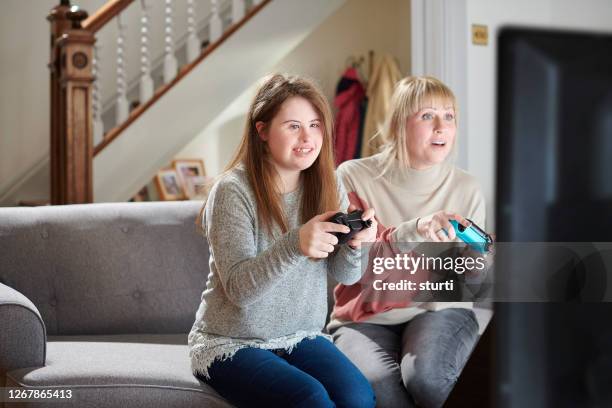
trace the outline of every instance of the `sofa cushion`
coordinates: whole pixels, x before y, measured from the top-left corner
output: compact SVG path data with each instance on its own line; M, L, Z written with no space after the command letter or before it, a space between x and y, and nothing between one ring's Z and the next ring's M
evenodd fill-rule
M47 349L47 363L45 367L20 369L7 373L7 386L36 387L59 387L72 389L75 397L65 406L126 407L149 407L153 406L184 407L232 407L210 387L192 375L188 353L187 334L167 335L150 335L69 336L50 337Z
M0 281L20 292L36 305L42 316L49 335L77 335L143 333L170 333L187 332L192 326L209 271L209 253L204 236L198 232L195 224L202 202L175 202L115 203L0 209Z

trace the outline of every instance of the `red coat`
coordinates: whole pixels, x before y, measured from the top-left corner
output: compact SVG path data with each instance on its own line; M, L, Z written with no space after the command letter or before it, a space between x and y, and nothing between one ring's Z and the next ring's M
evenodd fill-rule
M359 79L357 72L354 68L348 68L343 75L338 85L334 104L337 109L335 127L335 140L334 145L336 166L344 161L352 159L355 157L360 138L361 106L365 97L365 90Z

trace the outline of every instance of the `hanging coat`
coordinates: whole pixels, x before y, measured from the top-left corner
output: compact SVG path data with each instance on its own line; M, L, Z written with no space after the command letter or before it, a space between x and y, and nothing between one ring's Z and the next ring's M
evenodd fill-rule
M361 157L367 157L378 152L383 141L380 137L372 139L382 127L390 108L390 102L394 89L395 85L402 77L401 73L394 58L389 55L384 55L375 64L372 74L369 80L367 92L368 104L363 131L363 139L360 144L361 146Z
M355 68L348 68L344 73L337 87L334 104L337 109L336 115L335 128L336 137L334 144L336 165L354 158L356 154L360 136L361 109L365 96L365 90L359 78Z

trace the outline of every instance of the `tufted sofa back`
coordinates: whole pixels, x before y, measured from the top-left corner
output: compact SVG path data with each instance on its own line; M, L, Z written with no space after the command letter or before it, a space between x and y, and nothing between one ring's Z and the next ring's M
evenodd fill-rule
M209 270L209 256L205 238L197 231L195 220L202 202L161 202L157 203L122 203L0 209L0 281L27 296L39 308L49 335L147 333L187 333L192 325Z

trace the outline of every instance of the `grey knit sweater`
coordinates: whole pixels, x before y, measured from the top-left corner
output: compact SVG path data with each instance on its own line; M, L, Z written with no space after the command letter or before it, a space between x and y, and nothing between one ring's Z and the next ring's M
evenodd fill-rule
M289 232L282 234L277 226L270 235L258 219L255 198L243 168L239 167L225 174L211 190L206 206L203 223L210 248L210 273L189 339L190 353L193 371L208 376L208 368L215 359L227 359L244 347L291 350L294 345L305 338L320 335L327 316L327 273L331 274L337 281L349 285L360 279L360 252L345 245L339 247L327 259L313 260L302 255L299 249L299 210L303 188L283 195L283 206L289 225ZM349 201L338 179L342 211L346 211Z

